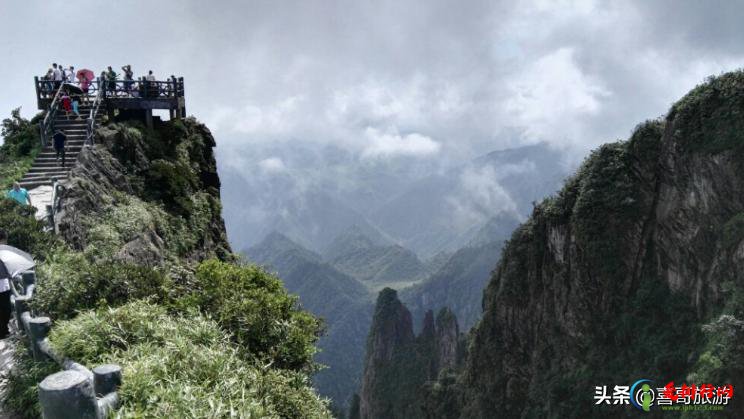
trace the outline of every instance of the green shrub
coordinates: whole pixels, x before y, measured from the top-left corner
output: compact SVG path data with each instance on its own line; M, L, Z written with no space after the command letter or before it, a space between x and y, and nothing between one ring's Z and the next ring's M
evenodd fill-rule
M81 253L59 253L39 268L40 279L33 305L35 309L56 319L65 319L73 317L78 311L99 307L120 305L134 299L149 297L156 301L165 302L172 289L171 280L161 270L118 261L106 260L89 262Z
M53 233L43 231L44 222L36 220L34 207L21 205L15 201L10 199L6 199L0 196L0 228L4 230L8 235L8 244L14 246L31 254L38 259L43 259L63 244Z
M0 189L9 188L13 182L19 180L31 166L34 159L41 148L39 136L38 120L41 114L30 121L20 117L20 108L16 108L11 113L11 117L3 119L0 134L3 138L3 143L0 147Z
M726 150L735 149L741 151L744 146L744 83L744 71L739 70L714 77L709 77L706 82L699 85L672 106L667 119L674 122L674 129L673 136L674 140L687 150L708 153L718 153Z
M307 376L297 372L263 368L239 356L239 351L217 324L197 314L178 316L169 315L164 308L142 301L136 301L115 309L105 309L83 313L74 319L56 324L50 336L51 345L58 351L91 367L103 363L117 363L123 367L123 382L120 391L122 406L115 416L125 418L158 418L173 417L226 418L230 417L313 418L330 417L325 403L309 388Z
M311 369L313 356L316 350L314 345L321 331L320 321L308 313L297 309L297 297L287 294L280 280L257 266L240 266L213 260L204 262L197 268L195 289L181 301L182 305L197 307L203 312L211 315L221 326L232 334L236 342L251 355L285 369Z
M188 198L195 189L197 180L189 166L182 162L172 162L165 160L157 160L152 163L147 175L148 181L146 193L153 199L163 202L167 208L171 209L182 215L186 215L190 214L192 207Z

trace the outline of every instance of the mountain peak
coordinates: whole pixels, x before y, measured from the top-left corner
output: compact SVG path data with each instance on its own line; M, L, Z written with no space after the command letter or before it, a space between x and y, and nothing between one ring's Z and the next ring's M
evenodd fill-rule
M350 253L371 248L377 246L387 245L391 242L372 226L366 225L353 224L333 239L323 252L324 257L328 260L333 260Z
M258 263L270 265L275 265L279 259L288 254L294 254L305 260L315 262L319 262L323 259L319 255L307 249L294 241L285 235L277 231L272 231L258 244L242 252L250 259ZM273 267L278 268L278 266Z

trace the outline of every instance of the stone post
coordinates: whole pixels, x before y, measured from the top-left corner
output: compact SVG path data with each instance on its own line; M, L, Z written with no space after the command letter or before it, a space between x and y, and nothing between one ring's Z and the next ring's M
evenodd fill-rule
M97 367L93 369L94 379L94 389L97 396L102 397L117 390L121 384L122 375L122 371L120 366L112 364L105 364Z
M47 317L37 317L29 320L29 331L31 348L33 357L37 362L45 359L46 355L42 350L39 344L42 341L48 336L51 326L51 320Z
M98 419L97 401L93 389L92 383L80 372L71 370L54 373L46 378L38 385L42 415L42 419Z
M26 289L27 291L27 287L32 284L35 284L35 272L33 271L25 271L21 273L22 277L22 281L24 288L24 293Z
M23 333L26 332L23 323L22 318L22 314L28 310L28 304L29 298L25 296L20 296L15 298L15 310L16 320L18 327L19 332Z

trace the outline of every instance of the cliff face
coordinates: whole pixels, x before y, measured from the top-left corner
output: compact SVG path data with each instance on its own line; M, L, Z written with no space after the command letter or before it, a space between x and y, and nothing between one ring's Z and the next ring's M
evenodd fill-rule
M744 75L739 71L708 81L674 105L665 120L650 121L638 126L629 141L605 145L594 152L558 195L537 205L531 218L515 231L484 294L483 319L472 334L471 351L458 389L462 391L460 418L489 417L495 410L507 417L531 417L541 415L572 417L584 414L618 416L628 413L622 409L592 408L592 390L595 385L625 384L643 376L678 383L706 377L718 379L716 386L741 379L741 360L716 367L700 354L720 359L725 351L710 345L721 337L701 325L724 313L741 316L739 291L744 284L744 242L741 228L744 206ZM741 333L730 327L727 333Z
M593 398L595 385L628 385L641 378L650 378L658 383L732 385L744 383L744 159L744 71L711 78L675 104L665 118L639 124L629 140L604 145L592 153L559 193L536 206L530 218L514 231L484 292L482 320L470 332L467 357L458 371L440 370L436 381L428 381L419 370L404 372L405 364L395 363L395 356L384 364L368 364L364 377L394 369L398 374L379 387L395 396L408 388L408 403L417 405L422 411L411 415L435 418L627 417L627 406L597 406ZM381 412L376 404L389 399L362 394L370 417L402 417L405 407ZM739 418L744 410L744 398L733 399L722 415ZM452 354L440 350L435 357L440 366L451 362ZM422 335L435 335L428 315ZM453 342L452 335L438 336L437 341Z
M424 318L421 334L414 337L410 311L398 300L396 291L386 288L379 294L367 346L367 355L358 406L352 403L350 416L370 419L383 418L421 418L424 413L424 408L421 389L425 382L435 379L441 370L455 368L461 352L457 320L451 311L444 309L439 312L436 319L431 311L427 312Z
M426 280L401 290L401 299L414 316L414 323L420 322L426 312L430 309L438 310L443 307L447 307L453 311L465 331L471 328L481 316L482 310L478 302L482 300L483 290L499 258L505 236L492 236L493 241L485 244L460 249L448 259L446 263Z
M176 257L188 261L198 261L212 257L226 258L230 250L221 213L219 183L213 151L215 142L208 128L194 119L157 124L155 131L148 131L131 123L111 124L100 128L96 134L100 146L86 148L81 152L77 166L72 170L67 188L62 195L62 210L57 218L57 227L62 238L78 250L86 250L93 242L97 246L110 246L118 260L153 266L160 265ZM105 249L88 249L93 253Z

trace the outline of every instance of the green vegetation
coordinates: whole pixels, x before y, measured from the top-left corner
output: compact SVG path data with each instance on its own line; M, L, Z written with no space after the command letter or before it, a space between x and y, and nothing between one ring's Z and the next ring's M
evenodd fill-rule
M52 234L44 231L44 223L35 219L35 208L18 204L16 201L5 198L4 195L0 198L0 225L8 235L8 244L12 245L25 250L39 258L45 258L63 244L60 240Z
M319 350L315 357L316 361L330 367L322 369L313 375L313 383L320 392L336 402L336 408L346 412L345 401L349 399L353 391L359 387L363 365L365 342L372 316L373 302L366 287L357 280L336 270L332 265L323 262L321 256L304 248L278 233L273 233L266 237L262 243L246 251L246 255L250 260L269 267L281 277L285 287L294 294L302 296L300 302L304 308L323 319L325 332L318 342Z
M99 130L101 144L87 151L92 158L79 177L71 179L65 199L69 209L60 221L60 237L43 231L43 223L35 220L31 209L0 198L0 225L7 226L10 244L29 251L37 258L38 285L33 307L38 314L50 315L55 322L50 339L56 350L92 368L103 362L118 362L124 369L120 417L329 417L327 402L315 395L308 378L317 368L312 359L321 329L320 321L298 308L296 297L288 295L279 279L255 266L236 264L229 250L220 213L219 184L211 148L215 144L208 130L193 119L159 124L153 132L136 122L112 124ZM31 418L39 416L35 385L57 367L53 365L33 366L20 344L18 356L21 368L11 376L7 403ZM186 183L154 174L163 165L177 166Z
M117 306L130 300L149 297L158 302L165 302L169 292L174 290L173 280L159 270L119 261L91 262L79 253L60 251L39 267L38 272L43 281L33 302L34 308L56 320L72 318L80 311L98 307Z
M41 147L40 143L38 123L41 114L30 121L20 117L20 107L12 111L10 118L3 119L0 134L3 138L4 143L0 147L0 188L4 190L10 187L14 181L18 181L30 168Z
M312 357L315 352L314 344L320 333L320 322L306 312L295 310L297 297L287 295L280 280L255 266L240 267L212 260L201 263L196 272L196 282L191 293L186 296L184 300L212 316L224 329L232 331L235 341L264 362L270 362L281 368L303 370L312 366Z
M308 385L306 376L295 371L273 368L265 369L262 363L246 361L241 355L241 349L231 342L230 336L222 331L217 323L198 314L170 315L163 307L143 301L135 301L114 309L108 308L82 313L73 320L61 322L55 326L50 337L53 347L63 353L86 364L117 363L123 367L124 380L120 393L122 404L117 416L126 418L203 417L264 417L277 418L300 417L328 417L324 404Z
M673 133L674 141L683 146L686 150L707 153L717 153L727 150L735 150L740 156L744 149L744 97L741 93L744 82L744 71L739 70L716 77L711 76L703 83L697 86L680 100L672 106L667 119L674 120Z

